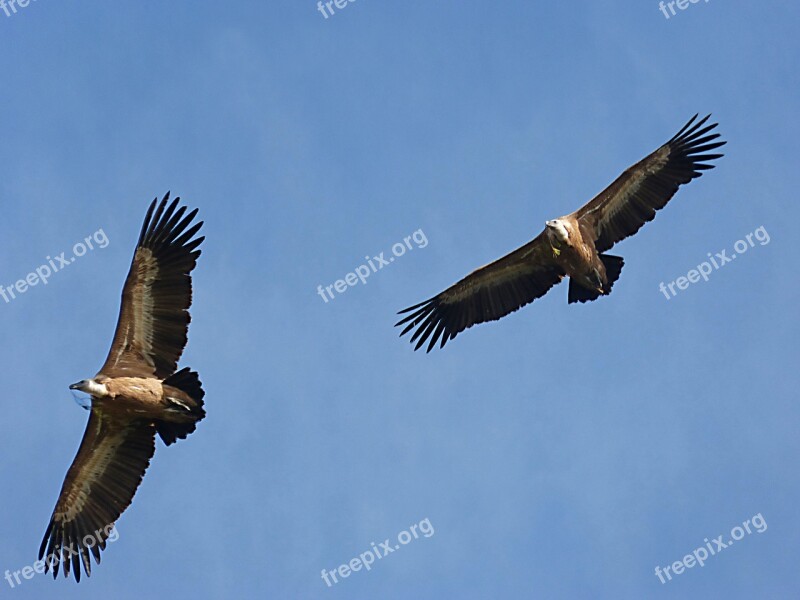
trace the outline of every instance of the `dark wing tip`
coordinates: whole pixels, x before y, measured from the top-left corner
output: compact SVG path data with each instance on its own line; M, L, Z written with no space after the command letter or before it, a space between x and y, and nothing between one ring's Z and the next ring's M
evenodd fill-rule
M50 523L49 523L40 546L38 554L38 560L42 560L51 534L53 521L51 519Z
M683 170L688 177L685 181L676 181L678 185L686 183L692 179L700 176L702 171L712 169L714 165L706 164L710 161L723 157L723 153L708 153L725 145L728 141L720 139L721 133L713 131L719 123L705 124L712 115L708 115L696 122L697 114L666 144L670 149L670 161L672 169Z
M448 321L442 309L443 304L439 295L402 310L397 314L408 314L394 325L395 327L405 325L404 329L399 333L401 337L415 329L410 339L411 344L415 343L414 350L419 350L425 343L429 342L426 352L430 352L440 339L442 348L449 339L455 337L450 329Z
M60 571L66 579L71 572L76 582L80 582L83 573L87 577L91 576L92 566L91 557L93 556L97 565L101 563L101 550L105 550L108 534L105 530L110 526L97 527L93 533L89 533L92 529L81 520L69 522L58 522L52 518L39 549L38 560L43 562L44 573L52 572L53 578L57 579ZM90 536L94 539L90 545L85 539Z
M137 246L149 248L157 252L172 246L184 247L189 244L193 244L192 250L198 245L196 240L191 240L203 224L203 220L195 224L191 223L198 213L199 209L195 208L186 215L187 207L183 206L179 207L180 197L176 196L168 205L169 191L159 203L155 199L147 211Z
M667 146L680 141L685 141L693 136L697 137L713 129L718 126L718 123L713 123L705 127L702 132L699 131L711 117L711 112L698 121L699 112L697 113L667 142Z
M432 297L419 303L409 307L401 310L396 313L400 315L407 313L423 306L431 302L436 299L436 296ZM397 326L405 322L407 319L407 317L394 325Z

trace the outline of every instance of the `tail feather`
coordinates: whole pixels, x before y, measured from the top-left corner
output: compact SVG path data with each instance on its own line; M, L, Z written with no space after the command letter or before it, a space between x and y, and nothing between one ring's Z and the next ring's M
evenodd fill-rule
M613 285L619 277L624 263L624 259L617 256L605 254L600 254L599 257L605 268L607 281L606 288L602 294L599 291L586 288L570 278L568 296L568 303L593 301L602 295L606 295L610 294Z
M600 258L604 265L606 271L607 283L607 290L605 290L606 295L610 293L614 283L616 282L620 275L624 264L624 259L621 257L605 254L600 254Z
M178 389L189 397L172 401L181 412L183 417L180 422L163 420L156 421L156 429L164 444L170 445L179 439L184 439L196 429L196 424L206 416L203 399L205 394L197 373L185 367L163 381L163 385Z

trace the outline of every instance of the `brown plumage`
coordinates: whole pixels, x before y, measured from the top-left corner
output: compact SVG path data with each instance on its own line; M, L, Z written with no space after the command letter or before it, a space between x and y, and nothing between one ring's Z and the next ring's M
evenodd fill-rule
M197 373L185 368L177 372L177 364L186 343L192 294L191 273L200 254L198 247L204 238L193 238L203 223L191 224L198 210L185 215L186 207L178 207L179 197L170 203L168 193L160 203L154 200L148 210L124 287L119 320L107 360L95 377L69 386L92 395L91 412L83 440L67 475L39 551L40 561L46 554L45 569L57 577L61 564L65 577L72 571L76 580L80 582L81 566L87 575L91 574L91 554L97 563L118 518L130 504L154 453L156 433L168 445L189 435L204 416L203 401L204 394Z
M623 258L605 254L614 244L635 233L647 222L653 219L657 210L663 208L679 188L715 165L705 164L724 155L707 153L727 143L717 140L719 133L710 133L718 124L705 125L710 115L698 121L696 115L665 144L628 169L600 194L574 213L546 222L546 228L532 241L502 258L480 268L434 297L398 312L407 315L395 325L405 326L400 335L415 330L411 337L417 350L428 341L428 352L440 341L442 347L464 330L476 324L499 319L542 296L565 277L570 277L568 303L591 301L609 293L623 266Z

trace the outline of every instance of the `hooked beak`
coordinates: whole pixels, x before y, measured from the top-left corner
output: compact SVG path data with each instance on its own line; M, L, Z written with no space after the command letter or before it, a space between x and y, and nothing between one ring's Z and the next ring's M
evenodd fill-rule
M81 390L82 385L83 381L79 382L69 385L69 389L72 390Z

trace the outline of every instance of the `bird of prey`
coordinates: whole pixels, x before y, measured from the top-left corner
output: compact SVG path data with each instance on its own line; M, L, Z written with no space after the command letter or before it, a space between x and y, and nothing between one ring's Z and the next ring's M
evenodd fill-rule
M187 437L205 415L203 404L204 393L197 373L185 368L177 371L177 364L186 344L192 297L191 273L201 252L197 249L204 237L195 237L203 223L192 224L197 208L186 215L186 206L178 208L179 198L168 204L169 191L160 202L154 199L147 212L123 291L119 319L108 357L97 375L68 387L91 394L90 415L81 445L66 477L39 551L39 561L46 553L45 572L52 570L55 579L62 563L65 578L72 571L77 582L81 579L81 564L87 576L91 574L90 552L98 563L117 519L130 504L154 453L156 433L166 445Z
M628 169L596 197L573 213L546 222L544 230L533 240L507 255L477 270L437 295L397 313L406 315L395 326L405 325L400 336L416 328L410 340L418 350L429 339L428 352L441 340L441 347L466 329L476 324L499 319L542 296L565 277L569 277L568 303L591 301L609 294L622 269L624 259L605 253L616 243L634 234L647 222L653 219L657 210L663 208L681 186L702 175L702 171L715 167L706 163L724 155L708 153L727 142L716 140L720 133L710 133L718 124L705 125L710 115L698 121L696 114L668 142Z

